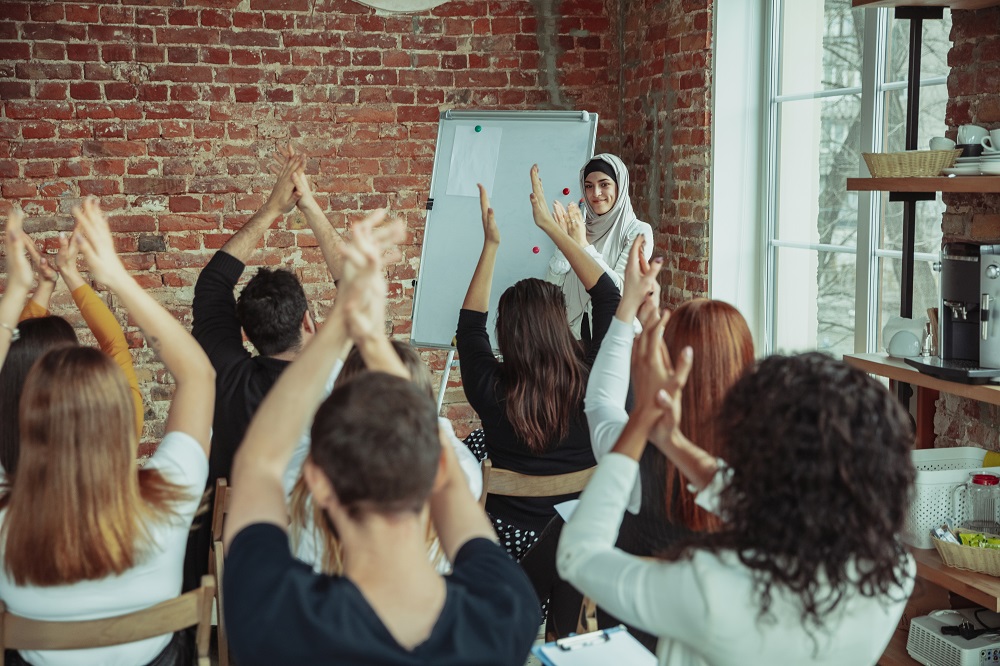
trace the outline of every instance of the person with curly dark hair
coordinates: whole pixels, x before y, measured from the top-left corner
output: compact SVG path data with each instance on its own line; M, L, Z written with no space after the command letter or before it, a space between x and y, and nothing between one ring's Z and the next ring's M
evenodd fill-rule
M681 394L693 361L690 347L681 352L675 370L662 335L669 313L637 338L632 371L637 405L610 455L604 457L562 535L557 556L560 574L616 617L658 636L658 664L875 664L890 639L912 589L916 566L899 539L916 475L909 455L914 436L909 418L884 387L860 371L818 353L768 358L737 381L724 399L717 427L729 464L688 441L680 432ZM613 548L647 440L653 442L682 473L698 493L698 503L726 521L717 532L693 532L656 560L643 560Z

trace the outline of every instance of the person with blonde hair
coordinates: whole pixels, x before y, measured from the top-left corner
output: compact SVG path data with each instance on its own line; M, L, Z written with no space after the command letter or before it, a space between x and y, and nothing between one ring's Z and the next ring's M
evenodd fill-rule
M116 253L108 222L93 198L73 210L76 221L74 240L87 262L92 276L115 293L173 376L176 386L166 423L166 433L152 458L140 469L136 463L138 444L133 396L123 370L99 349L61 346L42 355L26 378L20 409L20 460L9 478L10 488L0 501L0 595L9 611L28 618L61 621L106 618L146 608L179 595L186 538L206 480L215 374L207 357L189 333L130 276ZM82 650L26 651L19 658L37 666L167 664L186 657L185 631L111 647ZM0 309L0 325L5 324L7 293Z

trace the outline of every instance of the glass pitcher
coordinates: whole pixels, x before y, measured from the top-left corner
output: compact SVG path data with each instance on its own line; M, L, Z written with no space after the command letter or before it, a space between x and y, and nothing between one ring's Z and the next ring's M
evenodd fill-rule
M968 482L955 488L956 515L960 515L957 509L958 494L963 492L968 510L967 515L970 517L961 524L962 528L979 532L986 532L994 534L1000 534L1000 526L997 522L997 509L1000 498L1000 475L987 472L970 472Z

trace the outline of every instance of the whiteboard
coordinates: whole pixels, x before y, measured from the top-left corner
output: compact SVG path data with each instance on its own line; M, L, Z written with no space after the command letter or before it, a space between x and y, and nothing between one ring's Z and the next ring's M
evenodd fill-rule
M501 236L491 294L487 327L495 350L495 311L501 294L514 283L528 277L544 278L555 246L535 225L531 216L529 171L532 164L538 163L549 205L557 198L565 203L581 199L579 171L594 154L598 115L582 111L450 111L441 113L430 191L430 201L413 304L411 344L426 348L452 348L460 309L482 249L483 233L478 196L464 196L477 179L490 176L490 161L494 162L495 172L492 187L486 184Z

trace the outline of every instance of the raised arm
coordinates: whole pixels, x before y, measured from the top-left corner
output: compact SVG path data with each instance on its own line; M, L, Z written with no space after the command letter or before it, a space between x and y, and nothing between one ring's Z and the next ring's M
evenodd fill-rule
M33 295L24 308L18 320L22 321L30 318L49 316L49 304L57 282L59 275L52 265L48 257L42 255L30 238L25 244L34 270L38 279L38 285Z
M176 388L166 422L166 432L181 431L189 435L200 443L207 457L209 451L215 392L215 373L204 351L174 316L169 313L146 292L127 272L115 250L108 222L94 198L87 198L81 207L74 208L73 214L76 220L74 239L87 262L92 276L106 285L119 297L133 319L140 326L149 345L159 356L176 381Z
M136 412L137 431L141 437L144 420L144 413L142 397L128 344L121 326L102 298L84 281L77 267L77 260L79 244L74 240L61 236L59 240L60 246L55 262L57 270L70 290L71 294L85 321L96 339L101 350L114 359L125 374L130 387Z
M325 394L325 385L349 338L351 327L366 328L373 312L381 307L381 315L373 315L384 323L385 280L381 263L381 247L396 244L406 232L401 223L396 222L375 231L373 226L385 216L382 210L356 226L353 244L344 244L345 275L332 311L314 339L282 374L257 411L233 463L231 504L225 527L224 542L227 549L235 536L246 526L256 523L270 523L286 530L288 522L286 500L282 482L284 472L301 433L315 413ZM383 358L383 370L395 369L400 376L409 376L394 351L395 365ZM369 247L357 248L366 243Z
M442 548L450 561L454 561L456 555L464 544L473 538L485 538L497 543L496 533L484 511L470 491L468 480L463 473L444 429L440 427L439 434L442 449L443 465L439 473L439 478L430 499L431 520L438 534Z
M250 220L225 243L220 250L230 255L244 264L248 262L266 232L278 217L290 211L296 204L297 196L291 174L303 167L303 157L293 154L284 164L278 173L276 182L268 198L261 208L252 216Z
M484 242L480 258L471 281L462 308L483 313L488 311L491 290L497 252L500 244L500 236L493 209L491 208L489 198L483 185L479 184L480 201L482 221L484 229Z
M343 266L343 259L339 250L341 245L344 241L341 235L332 225L313 195L313 188L302 167L292 173L297 201L296 205L303 214L316 239L333 280L336 284L342 276ZM295 154L293 148L289 147L282 150L278 158L288 162Z
M18 316L27 301L33 278L31 266L26 254L26 245L31 242L23 232L23 215L19 209L15 209L7 219L5 227L6 278L6 289L0 302L0 367L2 367L11 344L18 337L17 328Z
M551 238L557 247L563 254L586 289L591 289L606 271L586 250L579 240L579 235L575 238L562 226L556 220L546 201L538 166L533 164L530 173L532 192L530 196L534 221L539 228Z

